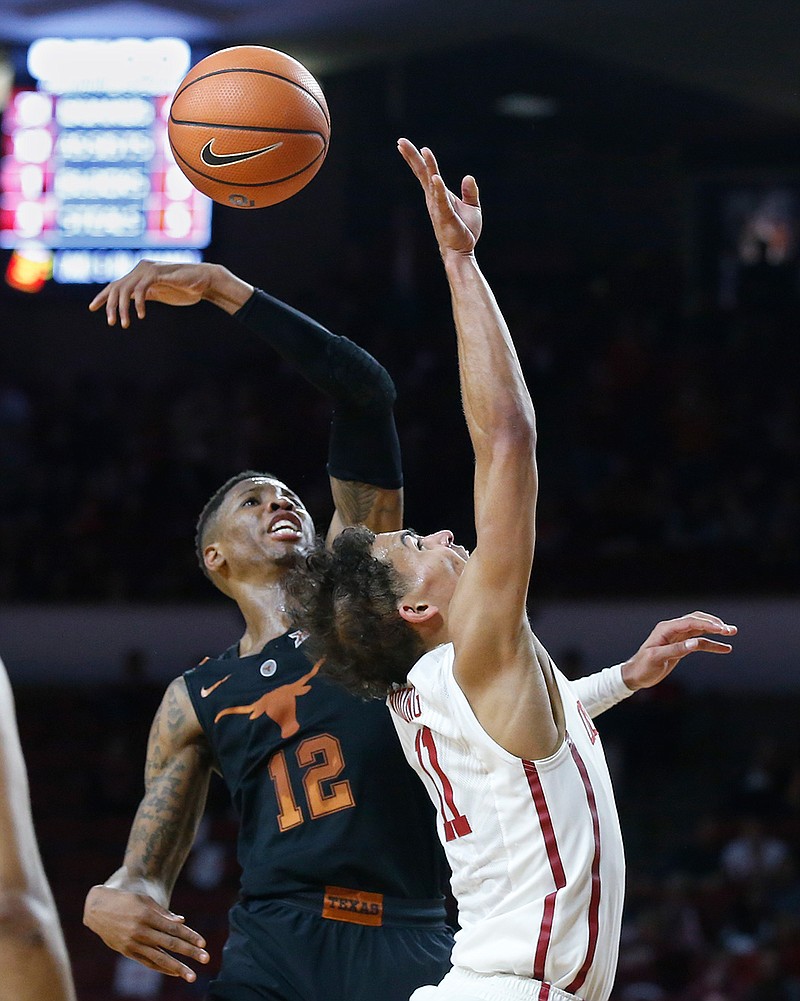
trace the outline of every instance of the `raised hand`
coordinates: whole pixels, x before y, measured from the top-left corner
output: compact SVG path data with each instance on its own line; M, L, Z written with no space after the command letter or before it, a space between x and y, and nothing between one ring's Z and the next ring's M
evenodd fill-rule
M209 263L187 264L162 263L142 260L126 275L108 284L89 304L89 310L96 311L105 307L108 326L115 326L118 316L123 329L130 326L130 304L133 300L138 318L144 320L146 313L145 301L155 301L174 306L189 306L205 299L231 314L240 308L252 294L254 288L220 265Z
M425 146L419 151L408 139L400 138L398 142L398 150L419 181L425 193L426 203L442 256L449 252L465 255L472 254L482 229L482 217L477 183L472 175L466 175L461 182L461 198L456 195L446 187L440 174L436 159L432 151Z
M130 302L134 301L137 317L143 320L146 314L145 301L149 300L162 302L170 305L187 306L199 302L211 281L210 269L214 266L207 264L170 264L142 260L126 275L108 284L89 304L90 311L96 311L105 306L108 324L112 326L116 324L118 314L123 329L130 325Z
M731 653L731 644L708 638L707 634L732 637L737 633L737 627L723 622L720 618L702 611L696 611L674 619L659 622L634 656L622 666L622 675L627 687L633 690L652 687L664 679L686 655L696 652L707 652L717 654Z

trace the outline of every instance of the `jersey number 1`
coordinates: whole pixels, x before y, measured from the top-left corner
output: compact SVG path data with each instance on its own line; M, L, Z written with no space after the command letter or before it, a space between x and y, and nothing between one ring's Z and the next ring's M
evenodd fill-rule
M298 764L304 771L302 780L308 810L312 819L318 819L329 814L353 807L355 803L349 782L345 780L334 782L344 769L345 764L339 740L328 733L303 739L295 751ZM279 808L277 818L279 829L285 831L300 825L306 821L304 815L297 803L291 783L285 751L281 749L273 754L269 761L268 770L274 785Z
M421 767L428 776L437 792L439 803L439 810L443 823L445 840L449 842L471 833L471 827L466 816L460 813L455 803L452 785L440 763L433 735L429 727L423 726L416 734L415 749Z

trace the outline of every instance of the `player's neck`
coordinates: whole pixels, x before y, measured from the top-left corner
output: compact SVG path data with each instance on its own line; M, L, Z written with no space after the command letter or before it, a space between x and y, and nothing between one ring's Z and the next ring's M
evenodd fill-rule
M445 643L451 642L451 638L447 626L446 621L439 617L437 622L432 624L427 628L419 630L425 651L425 653Z
M245 621L245 631L239 643L239 656L248 656L261 650L265 644L283 634L291 624L285 613L283 588L279 583L269 585L243 586L237 589L237 593L233 596Z

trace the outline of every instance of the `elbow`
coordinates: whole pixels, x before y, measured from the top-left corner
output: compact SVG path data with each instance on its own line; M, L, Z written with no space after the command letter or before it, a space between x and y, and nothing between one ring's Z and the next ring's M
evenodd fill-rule
M511 455L535 457L537 437L535 417L532 411L514 411L503 415L493 426L491 435L493 452L505 452Z
M498 391L492 395L486 390L475 404L468 398L464 400L467 422L482 438L500 446L506 443L511 447L517 446L522 449L535 450L537 433L535 411L529 395L524 387L516 387L510 386L507 391Z
M388 371L380 365L374 384L374 408L384 412L391 412L397 399L397 393L395 384Z

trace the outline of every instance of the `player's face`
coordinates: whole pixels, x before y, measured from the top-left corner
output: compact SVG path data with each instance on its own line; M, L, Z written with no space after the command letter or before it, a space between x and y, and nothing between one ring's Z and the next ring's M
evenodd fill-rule
M227 549L229 561L238 556L246 560L265 557L276 563L310 549L314 539L314 527L311 517L296 494L280 481L266 477L254 477L243 481L231 488L220 508L218 522L221 537Z
M409 528L399 532L385 533L376 536L372 549L373 554L379 559L390 562L408 584L408 593L420 596L428 603L446 609L469 557L468 551L463 547L454 543L453 534L446 529L423 537Z

